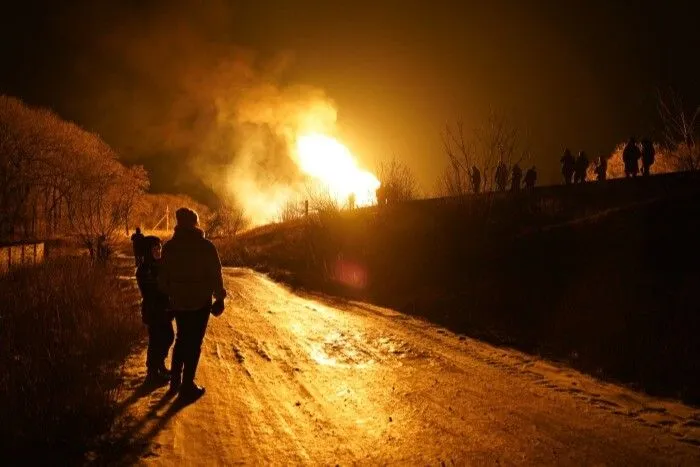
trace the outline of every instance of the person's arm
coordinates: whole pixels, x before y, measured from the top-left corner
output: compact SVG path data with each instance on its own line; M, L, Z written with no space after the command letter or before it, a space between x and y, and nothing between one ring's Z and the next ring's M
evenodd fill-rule
M227 294L223 283L222 268L219 256L215 246L211 243L211 252L210 271L213 289L213 295L216 301L223 301Z

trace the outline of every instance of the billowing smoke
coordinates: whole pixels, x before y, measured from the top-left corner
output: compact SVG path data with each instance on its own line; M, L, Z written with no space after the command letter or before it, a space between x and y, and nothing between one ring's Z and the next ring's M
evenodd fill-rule
M292 148L295 135L301 131L333 132L336 116L334 104L321 89L285 82L285 74L293 60L287 55L260 58L255 52L236 46L236 10L226 3L215 1L203 5L198 2L120 6L112 10L83 8L77 21L94 25L78 42L89 45L77 55L76 81L91 84L79 88L83 109L96 124L96 129L128 159L144 163L151 170L154 186L167 190L184 190L198 183L212 189L219 201L236 202L255 223L271 220L284 203L295 198L303 188L304 178L294 161Z
M202 156L197 158L198 175L209 182L221 196L231 196L245 211L253 223L261 223L274 219L288 202L293 202L303 195L305 187L305 178L298 169L292 149L297 135L311 131L332 133L336 122L336 111L330 99L321 91L303 86L281 88L270 83L256 85L240 94L217 100L217 124L212 130L210 144L202 148ZM211 157L211 152L228 152L225 170L217 174L207 162ZM226 139L226 135L233 135L234 141L217 148L219 142Z

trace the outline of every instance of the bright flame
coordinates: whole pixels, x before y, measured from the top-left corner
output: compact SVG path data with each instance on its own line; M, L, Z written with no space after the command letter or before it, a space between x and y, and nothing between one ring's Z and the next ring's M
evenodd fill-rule
M376 189L380 186L380 182L373 174L359 168L355 159L347 147L332 137L318 133L311 133L299 137L296 144L299 166L303 172L313 177L329 188L338 203L343 204L348 201L350 194L355 194L355 204L359 206L368 205L374 203L376 199Z

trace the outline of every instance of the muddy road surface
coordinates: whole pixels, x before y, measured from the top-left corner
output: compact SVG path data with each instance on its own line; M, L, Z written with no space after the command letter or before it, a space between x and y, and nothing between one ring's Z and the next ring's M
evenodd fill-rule
M111 437L120 454L110 462L167 465L409 464L432 465L560 464L569 465L688 465L700 463L700 411L678 403L658 400L578 373L572 370L513 350L497 348L387 309L320 296L299 295L257 273L244 269L225 269L225 279L229 297L224 315L210 320L197 377L198 383L206 387L205 396L187 407L163 396L167 387L147 392L138 387L144 375L142 352L128 362L128 389L124 395L121 420Z

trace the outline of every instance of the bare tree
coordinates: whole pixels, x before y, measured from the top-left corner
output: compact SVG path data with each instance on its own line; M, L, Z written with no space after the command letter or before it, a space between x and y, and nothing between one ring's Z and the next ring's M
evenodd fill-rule
M386 197L391 202L396 202L416 199L419 195L419 190L416 178L411 168L395 156L390 159L380 163L377 169L377 174Z
M232 202L227 200L217 207L210 216L206 223L206 236L212 238L217 237L235 237L239 232L247 227L248 223L244 210Z
M438 182L438 190L442 195L451 196L465 195L471 191L471 183L472 167L477 167L481 174L481 189L485 191L493 189L495 185L495 172L497 167L501 162L509 168L515 163L523 159L529 159L529 150L526 140L520 133L517 127L505 116L495 112L490 112L488 119L468 134L465 130L463 122L459 120L453 125L448 123L442 134L443 149L448 159L447 167Z
M286 201L281 207L277 215L277 222L287 222L302 218L305 213L305 209L302 201L295 198Z
M60 225L70 226L72 231L84 237L109 234L116 223L123 225L135 200L148 186L148 177L142 167L125 168L118 160L113 150L97 136L86 131L74 124L63 120L49 110L31 108L14 98L0 95L0 236L13 237L21 228L23 236L56 233Z
M450 196L457 196L467 194L470 190L470 177L472 165L477 164L474 142L465 138L464 125L462 121L458 120L454 126L447 124L441 136L444 151L448 158L449 163L439 181L439 190L443 195Z
M700 106L696 107L689 113L680 96L671 89L665 93L658 92L657 106L663 127L664 144L668 152L669 157L674 160L677 170L700 170L700 149L697 144L697 139L700 132Z
M166 230L166 227L175 225L174 213L180 207L187 207L196 211L199 215L201 223L207 224L213 216L208 207L196 201L188 196L180 194L174 194L160 193L158 194L143 194L136 199L129 216L129 224L133 227L140 226L147 230ZM204 226L208 229L208 224Z
M341 210L341 205L331 187L315 181L310 181L305 184L305 190L307 199L309 202L309 209L312 211L321 212L337 212Z
M81 239L86 247L92 252L97 237L102 236L110 239L119 228L128 222L128 216L134 199L142 194L148 183L142 168L127 168L118 163L116 156L107 145L102 148L103 153L94 153L84 161L75 175L74 188L68 197L69 218L75 234Z

